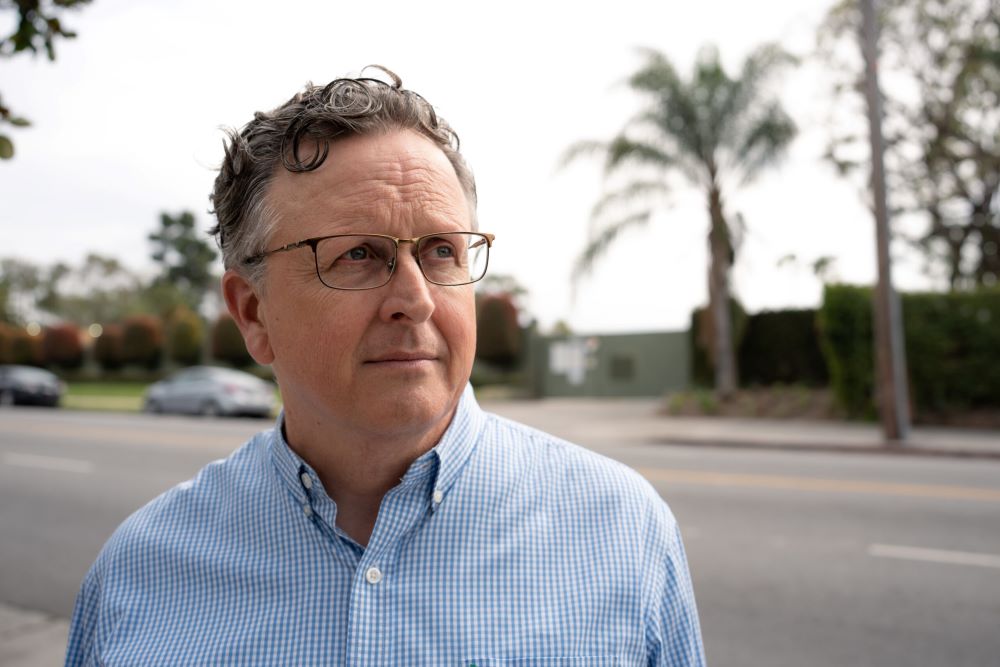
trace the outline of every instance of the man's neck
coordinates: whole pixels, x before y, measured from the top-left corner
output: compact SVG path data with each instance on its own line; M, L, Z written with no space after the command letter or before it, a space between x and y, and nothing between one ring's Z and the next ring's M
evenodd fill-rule
M323 424L298 419L285 408L285 437L290 447L316 471L327 493L337 506L337 525L353 539L363 546L367 546L376 522L381 501L385 494L399 483L414 460L434 447L450 423L453 414L432 429L417 429L396 433L360 432L356 429L338 428L339 424Z

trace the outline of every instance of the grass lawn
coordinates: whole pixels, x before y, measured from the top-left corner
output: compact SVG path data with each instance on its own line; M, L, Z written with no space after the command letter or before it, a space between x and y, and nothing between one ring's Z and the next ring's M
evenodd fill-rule
M67 390L62 399L61 406L70 409L136 412L140 411L142 406L142 396L149 384L142 383L107 382L75 382L67 384Z

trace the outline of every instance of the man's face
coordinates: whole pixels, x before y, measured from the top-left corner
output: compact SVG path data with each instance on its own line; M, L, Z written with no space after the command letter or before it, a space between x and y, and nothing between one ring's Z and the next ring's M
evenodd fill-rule
M443 433L470 374L475 350L475 312L473 286L439 286L426 282L413 256L413 244L401 244L393 278L383 287L361 291L330 290L317 279L312 251L306 247L269 256L260 313L290 423L332 424L372 435ZM385 135L349 138L332 144L328 160L316 171L294 174L280 168L267 194L279 220L269 245L270 249L308 238L343 233L379 233L407 239L434 232L471 230L470 207L449 160L437 146L415 132L397 131Z

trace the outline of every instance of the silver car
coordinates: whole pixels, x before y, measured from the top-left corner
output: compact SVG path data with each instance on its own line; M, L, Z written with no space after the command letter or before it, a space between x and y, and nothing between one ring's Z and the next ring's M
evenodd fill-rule
M184 369L163 380L150 385L144 397L144 411L154 413L170 413L199 414L207 416L242 415L270 417L275 409L275 385L250 374L232 369L206 366L197 366Z

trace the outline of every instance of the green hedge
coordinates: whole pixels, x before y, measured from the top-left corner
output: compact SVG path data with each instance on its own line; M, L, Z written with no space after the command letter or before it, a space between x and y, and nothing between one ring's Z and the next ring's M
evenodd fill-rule
M990 288L972 292L940 293L915 293L900 295L911 401L917 417L1000 406L1000 365L996 362L1000 349L1000 289ZM819 318L823 350L829 367L832 387L840 403L854 416L870 416L875 413L872 288L832 284L826 288Z
M713 337L713 325L708 307L702 307L693 311L689 333L691 337L690 343L691 357L691 379L693 384L698 387L715 387L714 367L710 353ZM743 336L746 330L748 317L742 305L736 299L730 299L731 323L734 343L737 351L738 380L742 380L741 370L739 366L739 350Z
M737 352L740 382L744 385L754 385L795 384L816 387L826 386L829 381L829 373L820 347L816 321L817 313L816 309L789 309L776 311L765 311L748 316L745 330Z

